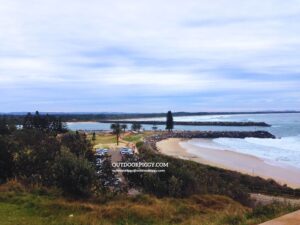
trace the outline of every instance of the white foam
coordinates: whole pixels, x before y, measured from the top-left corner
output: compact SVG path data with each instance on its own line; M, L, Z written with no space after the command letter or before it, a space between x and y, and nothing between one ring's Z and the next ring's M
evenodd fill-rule
M248 138L244 139L230 138L220 138L214 139L210 142L205 141L205 142L197 140L192 141L191 144L201 147L207 148L211 148L219 150L229 150L254 156L258 157L264 160L269 164L281 166L292 166L300 168L300 136L295 136L291 137L286 137L279 139L270 139Z

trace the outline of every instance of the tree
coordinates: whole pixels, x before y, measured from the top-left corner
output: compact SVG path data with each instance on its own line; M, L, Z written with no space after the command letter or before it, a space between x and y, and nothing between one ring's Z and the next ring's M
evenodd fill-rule
M93 132L92 137L92 141L95 141L96 140L96 136L95 132Z
M174 123L172 113L171 111L168 111L167 115L166 124L166 128L169 132L173 130L172 129L174 128Z
M33 127L33 118L31 114L32 113L28 113L24 118L23 123L23 129L32 129Z
M139 123L133 123L131 127L132 130L135 131L139 131L142 127L143 126Z
M38 111L36 111L34 116L33 119L33 126L37 129L43 129L43 125L42 127L43 121L42 123L43 117L41 116L40 115Z
M7 120L4 118L0 118L0 135L6 135L10 134L9 125L8 127Z
M23 124L23 129L27 129L25 130L31 129L40 130L44 132L49 132L54 134L66 132L67 130L65 123L62 122L61 118L48 115L49 114L43 115L41 115L37 110L36 112L33 116L29 113L24 117Z
M121 126L122 130L123 128L124 134L125 132L128 127L126 124L122 124Z
M119 139L122 132L122 129L119 123L115 123L117 124L111 124L111 129L113 130L113 134L117 135L116 136L117 141L117 145L119 145Z
M52 118L50 117L50 121L52 122L53 126L54 129L53 130L57 132L62 133L67 132L68 129L67 128L66 124L63 122L62 121L60 117L56 118ZM52 119L52 121L51 120Z

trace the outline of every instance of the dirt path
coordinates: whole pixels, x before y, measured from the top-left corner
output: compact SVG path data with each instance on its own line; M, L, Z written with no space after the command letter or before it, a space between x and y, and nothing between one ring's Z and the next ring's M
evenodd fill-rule
M298 211L291 213L275 219L261 224L259 225L300 225L300 210L298 210Z
M256 203L264 205L266 205L270 204L275 201L278 202L284 202L289 203L293 205L299 205L300 207L300 199L288 198L282 197L272 196L261 194L252 193L251 196L252 199L256 201ZM298 224L299 225L300 225L300 223Z
M116 148L111 148L109 151L110 156L111 154L111 158L112 162L116 162L121 161L121 156L120 151Z

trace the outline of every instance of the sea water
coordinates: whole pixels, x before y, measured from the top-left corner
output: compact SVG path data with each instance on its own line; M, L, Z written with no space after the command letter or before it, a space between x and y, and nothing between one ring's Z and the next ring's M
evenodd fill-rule
M214 121L257 121L265 122L271 125L271 127L265 128L260 128L260 129L269 131L276 136L276 139L244 138L246 139L228 138L217 138L210 142L193 141L191 143L199 147L213 148L219 150L230 150L258 157L263 159L268 163L283 166L287 165L300 168L300 114L296 113L285 113L283 114L254 114L215 116L211 117L207 116L203 119L198 118L200 122L205 120Z
M220 150L230 150L255 156L265 159L269 163L276 163L282 165L291 165L300 168L300 113L281 113L279 114L248 114L226 115L187 116L181 117L174 117L174 121L228 121L245 122L249 121L258 122L265 122L271 125L271 127L249 127L205 126L175 126L175 130L179 130L228 131L247 131L264 130L268 131L276 136L276 139L270 139L248 138L243 139L231 138L217 138L209 143L199 141L197 142L193 142L193 144L204 147L208 147ZM88 122L86 123L67 123L68 127L72 130L109 130L110 124ZM148 118L146 119L138 119L141 120L162 121L166 118ZM152 125L143 125L143 128L148 130L152 128ZM163 130L165 127L161 125L156 126ZM131 127L129 123L127 127Z

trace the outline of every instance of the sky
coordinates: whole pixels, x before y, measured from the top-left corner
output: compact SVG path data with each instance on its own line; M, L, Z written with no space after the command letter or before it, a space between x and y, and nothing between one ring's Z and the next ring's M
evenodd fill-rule
M0 112L23 112L39 110L45 112L163 112L168 110L179 111L246 111L269 110L300 110L300 0L251 0L246 1L236 0L113 0L0 0Z

